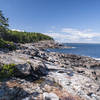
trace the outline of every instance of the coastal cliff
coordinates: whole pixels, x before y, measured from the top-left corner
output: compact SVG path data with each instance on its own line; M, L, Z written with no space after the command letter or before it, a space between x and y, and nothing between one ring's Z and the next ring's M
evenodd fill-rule
M60 44L52 40L53 41L42 41L35 43L17 44L17 46L16 50L11 51L4 49L6 50L1 49L0 52L0 100L100 100L100 61L98 61L92 58L88 57L75 55L51 52L47 52L46 49L51 48L60 48L64 47Z

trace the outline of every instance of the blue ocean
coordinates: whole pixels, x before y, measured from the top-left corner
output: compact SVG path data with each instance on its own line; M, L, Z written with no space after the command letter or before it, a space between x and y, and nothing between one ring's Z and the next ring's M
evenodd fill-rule
M50 49L51 52L58 52L62 53L75 54L83 56L87 56L92 57L98 59L100 58L100 44L94 44L80 43L64 43L65 46L71 46L72 48L56 49Z

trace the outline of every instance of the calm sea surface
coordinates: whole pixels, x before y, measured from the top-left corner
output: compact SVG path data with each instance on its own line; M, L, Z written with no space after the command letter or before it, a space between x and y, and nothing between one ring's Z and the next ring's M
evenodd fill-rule
M92 44L78 43L64 43L65 46L70 46L74 48L70 48L66 49L68 48L60 49L48 49L53 52L67 53L80 55L85 56L93 57L94 58L98 58L96 59L100 58L100 44Z

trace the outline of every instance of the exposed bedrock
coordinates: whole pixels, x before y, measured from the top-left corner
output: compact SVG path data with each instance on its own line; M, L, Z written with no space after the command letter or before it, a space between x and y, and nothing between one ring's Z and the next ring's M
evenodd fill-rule
M47 52L45 49L52 47L52 48L57 46L59 45L55 43L55 44L48 42L46 42L42 41L38 43L20 44L18 45L17 50L13 51L9 51L5 52L4 50L0 51L0 73L2 72L6 74L9 72L9 68L11 68L6 65L13 64L15 64L16 71L14 71L14 75L9 78L7 78L3 80L0 79L0 100L100 100L100 61L98 61L92 58L70 54L64 54L51 52ZM7 67L3 68L5 64L6 66Z

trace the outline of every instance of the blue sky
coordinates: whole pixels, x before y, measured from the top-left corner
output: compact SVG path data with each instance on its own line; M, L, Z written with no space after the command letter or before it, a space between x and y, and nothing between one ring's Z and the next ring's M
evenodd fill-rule
M96 43L100 43L100 0L0 0L0 10L2 10L5 16L7 16L9 19L10 29L15 29L28 31L33 32L41 32L43 33L54 37L54 39L60 42L81 42Z

